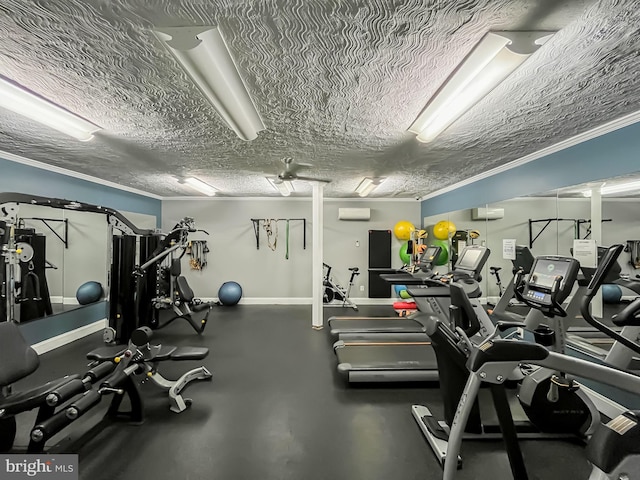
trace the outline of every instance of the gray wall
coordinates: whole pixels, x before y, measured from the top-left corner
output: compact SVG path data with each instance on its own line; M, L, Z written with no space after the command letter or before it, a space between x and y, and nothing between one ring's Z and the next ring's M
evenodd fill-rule
M311 297L311 199L239 199L165 200L162 206L162 229L167 232L183 216L193 216L198 227L206 230L212 235L194 234L191 239L206 239L210 250L207 267L203 272L189 270L187 257L183 261L183 270L197 296L205 298L216 297L219 286L225 281L234 280L241 284L246 298L299 299L302 303ZM325 200L324 206L324 261L334 267L335 279L344 286L349 279L347 267L358 266L365 272L359 278L352 296L366 296L367 289L368 243L368 229L392 229L397 220L406 219L418 225L421 205L417 201ZM277 248L275 252L268 248L263 225L260 230L260 249L256 250L256 240L250 218L307 218L307 250L303 249L302 222L290 222L289 260L285 259L285 222L280 222ZM359 208L371 208L371 222L338 221L338 207ZM392 258L396 267L401 263L397 253L400 244L394 240ZM359 290L360 284L365 286L364 293ZM360 241L360 247L355 247L356 241Z

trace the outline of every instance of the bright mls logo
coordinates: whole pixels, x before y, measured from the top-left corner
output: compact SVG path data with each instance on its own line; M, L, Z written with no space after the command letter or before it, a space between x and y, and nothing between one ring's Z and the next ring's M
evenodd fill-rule
M0 480L42 479L57 480L78 480L78 456L69 454L61 455L26 454L24 455L0 455Z

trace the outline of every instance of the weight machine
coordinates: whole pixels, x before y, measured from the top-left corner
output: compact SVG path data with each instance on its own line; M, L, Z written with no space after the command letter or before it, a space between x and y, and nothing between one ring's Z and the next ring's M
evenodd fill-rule
M206 231L196 229L194 221L191 217L185 217L176 224L169 234L164 235L160 234L143 235L139 237L128 235L113 238L113 257L111 278L110 327L105 331L104 339L106 343L128 338L135 329L142 326L148 326L154 329L163 328L179 318L187 320L198 335L203 332L213 306L213 302L206 303L196 298L185 277L181 275L181 260L189 247L189 234L200 231L208 235ZM173 310L174 316L165 322L160 322L160 313L165 310ZM207 310L206 316L201 320L196 320L193 314Z
M154 231L139 229L119 212L113 209L80 202L4 191L0 196L0 321L18 321L15 309L17 304L27 307L31 306L43 313L51 313L51 309L45 275L44 245L39 243L39 239L33 230L18 228L21 221L19 214L21 204L40 206L101 214L105 215L109 226L126 234L146 235ZM30 313L21 318L34 318L34 314Z

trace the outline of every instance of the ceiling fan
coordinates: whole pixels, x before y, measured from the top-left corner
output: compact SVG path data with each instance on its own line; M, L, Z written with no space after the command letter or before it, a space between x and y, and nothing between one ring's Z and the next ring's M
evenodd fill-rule
M292 181L299 180L311 182L317 182L330 183L331 180L298 175L297 172L302 169L310 168L313 165L304 163L297 163L291 157L286 157L281 160L284 165L284 169L278 173L276 177L272 179L274 184L279 184Z

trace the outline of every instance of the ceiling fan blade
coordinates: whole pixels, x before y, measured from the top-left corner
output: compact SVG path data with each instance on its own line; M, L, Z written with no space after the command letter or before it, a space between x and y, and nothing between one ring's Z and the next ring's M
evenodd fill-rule
M318 182L327 183L331 183L331 180L327 179L316 178L310 177L300 176L296 176L296 179L299 180L311 182Z

